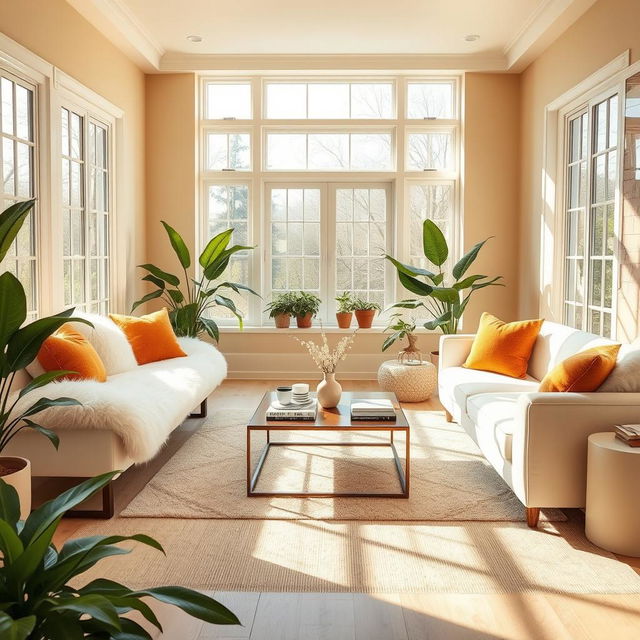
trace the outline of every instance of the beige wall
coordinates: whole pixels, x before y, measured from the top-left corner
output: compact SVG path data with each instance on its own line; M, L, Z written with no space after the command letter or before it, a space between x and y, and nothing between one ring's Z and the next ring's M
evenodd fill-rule
M524 71L521 81L521 121L522 141L521 145L520 250L520 315L527 318L537 315L539 308L539 268L542 164L543 160L543 120L545 106L627 49L631 49L631 62L640 59L640 3L636 0L600 0L587 12Z
M0 4L0 30L8 36L116 105L124 111L122 180L118 185L123 204L118 211L118 223L126 240L127 272L127 301L131 302L136 294L137 280L134 275L135 265L143 259L145 254L144 100L145 78L143 72L83 18L64 0L3 0Z

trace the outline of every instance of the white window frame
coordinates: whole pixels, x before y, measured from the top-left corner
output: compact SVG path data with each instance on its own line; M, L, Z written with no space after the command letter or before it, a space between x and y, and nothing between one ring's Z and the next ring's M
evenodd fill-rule
M455 75L370 75L315 76L311 75L271 76L266 75L201 76L199 103L200 116L198 137L200 165L199 178L199 205L196 212L197 246L202 247L207 240L206 233L207 206L206 189L209 184L238 183L249 184L249 231L252 245L257 245L256 254L251 262L251 286L263 295L263 300L250 296L248 316L245 320L245 329L269 327L272 322L262 313L271 287L266 279L271 270L266 268L269 236L265 230L268 202L267 185L274 184L311 186L315 183L332 184L388 184L391 191L391 205L387 213L391 234L391 252L402 260L408 257L409 240L407 235L408 215L405 205L408 185L414 181L454 183L451 254L460 255L463 220L461 191L462 151L462 111L463 77ZM392 134L392 169L383 171L350 171L266 170L266 133L277 132L388 132ZM393 82L395 118L389 119L296 119L288 120L266 119L266 83L273 82L293 83L298 82L373 82L388 81ZM406 137L409 131L427 131L444 130L453 132L453 167L446 171L426 171L410 170L406 165ZM206 171L204 134L212 130L223 132L247 131L251 136L252 171ZM406 114L406 93L408 81L448 81L454 84L454 112L457 119L407 119ZM251 82L253 120L239 119L205 120L207 83L236 83ZM390 302L411 295L400 288L394 271L389 265L388 298ZM336 319L329 311L334 302L323 298L324 326L333 327ZM233 331L235 321L221 319L221 326Z
M578 85L549 104L545 107L540 243L540 294L539 314L547 319L562 323L564 316L564 250L566 238L566 224L564 212L566 199L566 179L565 150L568 140L567 122L569 117L582 107L591 103L596 104L603 98L617 93L619 114L618 131L618 177L614 210L616 235L619 239L622 220L621 192L624 125L622 117L626 79L640 71L640 62L629 65L629 51L627 50ZM619 293L621 262L620 257L620 241L614 250L614 286L612 300L612 339L616 339L617 327L617 298ZM588 280L584 291L588 296ZM591 171L591 156L587 171ZM585 246L585 256L588 250Z

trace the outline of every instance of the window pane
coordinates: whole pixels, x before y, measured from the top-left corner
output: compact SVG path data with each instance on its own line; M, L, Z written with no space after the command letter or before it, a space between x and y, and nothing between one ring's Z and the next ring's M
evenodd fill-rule
M392 167L391 152L391 134L373 133L371 134L352 134L351 139L351 170L390 170Z
M245 170L250 170L250 135L243 133L208 133L206 141L207 147L207 162L206 166L207 170L222 170L226 169Z
M441 118L449 119L454 117L454 90L453 83L448 82L444 83L433 82L425 83L417 83L409 82L407 89L407 115L408 119Z
M408 137L408 165L411 170L443 170L452 168L452 134L447 132L437 133L411 133Z
M249 83L208 83L206 86L206 118L211 119L221 119L226 118L247 119L251 119L251 87Z
M214 236L230 228L234 229L230 244L237 244L248 245L250 240L248 232L249 194L249 185L238 184L234 185L222 185L210 184L207 188L208 234L204 240L205 244ZM231 256L228 268L221 278L216 283L226 281L249 285L249 252L242 251ZM225 288L219 292L233 301L239 311L245 316L248 311L248 296L244 293L237 293L231 289ZM211 312L211 317L231 319L235 318L231 311L223 307L215 307Z
M14 96L13 97L14 83L8 79L4 77L0 79L0 94L1 98L0 107L2 111L1 118L2 128L2 132L11 135L14 133L13 110Z
M308 117L318 119L349 118L350 105L349 102L349 84L343 83L338 84L320 83L318 84L308 84Z
M273 83L266 86L266 117L270 119L303 119L307 117L307 109L306 84L295 84Z
M288 170L298 170L306 168L306 148L307 142L305 134L279 134L272 133L267 135L267 169Z
M313 170L343 170L349 168L349 138L348 134L326 134L309 134L308 139L308 169Z
M31 116L32 110L31 102L32 98L32 92L25 88L19 85L15 85L16 117L16 136L25 140L33 141L32 124Z
M351 118L359 119L393 118L394 114L393 103L393 83L355 83L351 85Z

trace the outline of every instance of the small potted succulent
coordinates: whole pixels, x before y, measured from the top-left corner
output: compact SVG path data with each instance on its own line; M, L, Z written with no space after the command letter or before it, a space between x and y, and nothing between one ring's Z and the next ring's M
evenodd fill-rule
M361 298L355 298L353 302L353 309L360 328L371 328L376 312L380 311L381 307L377 302L367 301Z
M267 306L265 310L269 312L269 317L274 319L276 328L285 329L290 327L290 323L291 317L294 313L294 300L295 294L292 292L287 292L276 296Z
M337 307L336 317L339 328L347 329L350 328L353 316L353 306L354 300L352 294L346 291L336 297Z
M303 291L291 292L292 300L292 315L295 315L298 328L310 328L312 325L312 319L318 312L320 307L321 301L316 295Z

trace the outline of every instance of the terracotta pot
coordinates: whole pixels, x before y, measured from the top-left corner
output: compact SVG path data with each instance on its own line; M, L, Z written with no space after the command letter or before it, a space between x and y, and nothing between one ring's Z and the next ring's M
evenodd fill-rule
M440 351L436 350L430 352L430 357L431 363L435 365L437 368L439 365L439 352Z
M296 320L298 328L309 328L312 326L312 322L313 314L309 313L303 316L296 316Z
M374 317L375 317L376 312L375 308L370 310L355 310L355 315L358 322L359 328L371 328Z
M353 315L352 312L337 312L336 315L337 321L339 328L348 329L351 325Z
M28 516L31 510L31 466L29 460L19 457L10 457L0 457L0 478L15 489L18 493L20 504L20 516L21 520L25 520Z
M335 373L325 373L323 380L317 385L317 400L321 407L328 409L336 407L339 403L342 392L342 388L335 378Z
M289 314L279 314L275 316L274 315L275 327L281 329L286 329L290 327L291 315Z

